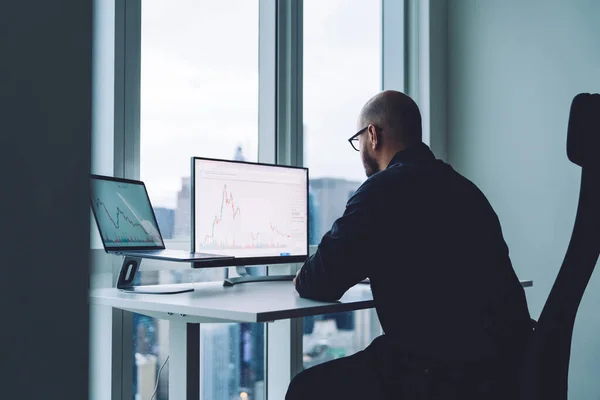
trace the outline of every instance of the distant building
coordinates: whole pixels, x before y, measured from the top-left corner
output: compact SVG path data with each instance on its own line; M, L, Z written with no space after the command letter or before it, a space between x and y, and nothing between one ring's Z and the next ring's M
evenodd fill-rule
M205 399L226 400L239 398L240 386L241 345L240 341L241 331L240 324L203 324L200 338L200 355L201 391L201 398Z
M237 161L245 161L246 159L243 153L243 150L241 146L236 147L236 151L233 159Z
M334 221L342 215L345 209L346 203L360 185L361 182L335 178L319 178L310 180L310 193L313 195L309 205L310 220L309 221L311 237L311 244L318 244L321 238L331 227Z
M190 211L191 207L191 186L190 188L191 181L189 177L182 177L182 186L177 195L177 203L174 216L174 227L173 238L177 239L180 238L189 238L191 235L191 215Z
M153 209L154 210L159 228L164 240L165 239L172 239L174 234L175 216L175 210L167 208L162 207L158 207Z
M320 220L319 205L316 199L316 197L312 190L309 190L308 207L309 217L309 221L308 228L309 226L308 237L309 245L313 245L318 244L321 238L319 234L320 226L319 222Z

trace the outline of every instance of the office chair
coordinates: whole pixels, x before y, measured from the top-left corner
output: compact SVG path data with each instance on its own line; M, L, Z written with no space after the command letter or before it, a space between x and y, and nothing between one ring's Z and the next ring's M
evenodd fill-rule
M571 161L582 168L580 192L577 212L571 239L563 263L531 337L522 372L521 400L566 400L568 392L568 373L572 336L576 313L599 256L600 246L600 94L579 94L573 100L570 112L567 139L567 155Z

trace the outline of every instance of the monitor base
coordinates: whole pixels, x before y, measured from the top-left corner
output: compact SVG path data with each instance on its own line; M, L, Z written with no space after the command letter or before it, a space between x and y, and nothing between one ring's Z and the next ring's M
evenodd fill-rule
M160 285L147 287L143 286L136 286L132 285L133 281L142 261L142 257L125 256L116 285L117 289L127 293L144 294L173 294L191 292L195 290L192 288L174 288L171 286L162 288Z
M259 282L282 281L292 281L295 277L295 275L274 275L254 276L246 275L246 276L227 278L223 281L223 286L230 287L238 284L247 283Z
M183 293L189 292L193 292L195 290L192 288L168 289L159 287L134 286L129 287L125 287L117 288L121 291L126 293L143 294L156 294L163 295Z

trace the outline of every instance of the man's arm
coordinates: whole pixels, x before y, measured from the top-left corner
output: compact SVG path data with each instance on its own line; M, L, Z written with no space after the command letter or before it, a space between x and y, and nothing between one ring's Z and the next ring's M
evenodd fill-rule
M374 182L366 181L348 201L344 214L333 225L330 231L325 234L321 241L315 254L308 259L299 272L295 281L295 287L301 297L324 301L336 301L351 287L367 277L369 265L367 253L372 254L377 250L371 247L378 233L376 228L385 222L377 219L379 202Z

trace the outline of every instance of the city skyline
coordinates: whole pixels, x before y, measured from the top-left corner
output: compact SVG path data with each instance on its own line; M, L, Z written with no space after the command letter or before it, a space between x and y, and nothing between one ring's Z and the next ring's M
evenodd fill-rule
M361 182L338 178L325 177L321 178L310 178L309 183L309 212L310 216L309 223L309 236L310 244L316 244L322 235L330 228L334 221L342 215L347 201L356 189L360 186ZM186 239L190 237L191 229L190 223L191 191L191 182L189 177L183 177L179 179L181 185L176 194L177 202L174 208L154 206L155 215L164 239ZM238 148L235 153L238 160L243 160L243 152Z

